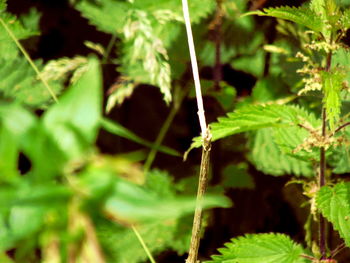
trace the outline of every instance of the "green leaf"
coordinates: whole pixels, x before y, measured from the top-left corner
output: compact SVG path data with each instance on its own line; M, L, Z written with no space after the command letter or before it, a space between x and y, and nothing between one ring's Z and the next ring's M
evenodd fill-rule
M0 0L0 13L6 10L7 6L6 2L8 1L5 0Z
M207 261L207 263L302 263L307 261L300 256L303 254L303 249L300 245L293 242L288 236L281 234L276 234L272 233L270 234L261 234L247 235L243 237L232 239L230 243L226 243L224 248L218 250L222 255L212 256L212 261Z
M326 186L322 187L317 194L316 199L317 208L319 209L321 213L328 221L332 223L334 229L338 231L340 236L344 239L345 242L348 247L350 246L350 225L349 221L350 219L350 183L338 183L334 187Z
M272 8L266 8L261 11L259 10L246 13L245 15L251 15L266 16L273 17L286 20L291 21L306 27L316 32L322 32L324 28L324 22L320 16L319 16L312 10L307 7L298 7L300 8L285 6L284 7Z
M267 104L269 105L249 105L233 112L227 114L227 117L220 117L217 122L210 124L211 132L213 137L212 140L213 141L232 135L243 132L257 130L263 128L276 127L287 127L300 124L307 120L313 127L317 127L318 123L313 116L309 114L303 109L297 106L289 105ZM191 149L201 146L201 138L197 137L191 145Z
M178 218L179 217L194 212L196 201L194 197L180 196L176 195L172 196L159 191L159 187L155 188L157 180L164 183L164 176L154 175L152 185L147 185L143 187L119 178L115 178L115 174L100 168L92 168L83 172L79 188L91 194L97 192L104 192L99 196L104 196L103 205L104 209L110 217L115 219L133 223L138 222L152 222ZM230 201L226 197L220 196L207 195L202 204L203 208L222 207L226 207L230 205ZM101 186L101 181L105 182L105 186Z
M25 58L21 57L17 57L13 59L5 59L7 58L0 59L0 76L1 80L0 87L0 93L3 98L10 99L35 108L43 108L52 102L52 97L41 81L37 77L36 73ZM58 94L64 86L58 82L49 82L50 86L53 90L55 94ZM36 66L41 70L42 66L41 61L35 61Z
M276 142L276 131L272 128L266 128L257 131L251 135L249 135L251 152L250 153L249 158L256 168L258 170L270 175L279 176L287 174L293 174L297 176L304 176L308 177L313 175L314 173L311 163L294 157L286 152L282 151L281 147ZM295 134L290 134L292 135L289 139L294 139L293 136ZM279 129L285 131L289 129L289 128Z
M138 231L144 240L148 248L154 256L159 252L163 251L170 248L176 251L180 254L186 253L190 243L192 220L193 222L192 214L186 217L176 218L172 218L165 221L159 221L143 223L136 226ZM107 255L107 262L121 262L136 263L146 261L147 257L134 232L129 228L103 221L97 223L97 231L99 239ZM147 180L144 186L144 188L151 192L160 199L163 198L167 199L176 196L175 189L175 185L172 181L172 178L166 172L155 170L151 170L147 176Z
M5 12L1 13L0 10L0 18L7 26L18 40L26 39L32 36L39 35L38 27L32 24L32 28L25 28L23 24L16 17L9 13ZM9 59L14 59L19 55L19 51L16 45L5 29L3 25L0 24L0 58L8 60Z
M339 146L334 150L332 152L331 158L328 158L330 165L334 167L332 171L333 173L338 174L342 174L350 172L350 148L345 144L343 144ZM345 135L348 140L349 137L349 133L347 132L346 131Z
M52 106L46 113L44 117L44 125L46 130L51 132L51 137L56 141L61 150L69 156L76 156L80 154L81 150L95 141L100 124L100 120L102 112L102 86L101 73L98 60L91 57L88 66L88 71L76 82L72 86L59 100L58 104Z
M331 130L334 131L335 127L335 123L338 122L340 114L341 107L341 103L340 92L343 86L344 77L346 76L337 70L330 72L322 72L321 76L322 76L324 92L324 97L323 101L326 109L327 117L329 124Z
M95 4L89 1L81 1L76 7L82 14L86 18L101 31L113 34L117 33L122 33L127 14L132 5L126 1L121 1L103 0L99 4Z
M28 131L32 126L36 124L36 119L32 114L21 108L17 105L11 104L0 104L0 166L1 180L14 179L14 177L18 176L18 162L19 151L21 143L23 137Z
M350 10L349 8L345 10L342 15L340 19L342 26L342 27L345 31L350 28Z
M16 206L11 209L9 217L9 225L11 232L12 237L16 240L20 240L29 236L40 230L44 222L44 218L45 210L43 207L37 206L32 206L16 207Z
M141 138L135 134L118 123L117 123L106 118L102 118L100 123L101 123L102 128L111 133L121 137L132 141L147 147L152 148L153 148L153 144L150 142ZM180 153L175 150L172 149L165 146L160 146L157 150L164 153L174 156L181 156Z

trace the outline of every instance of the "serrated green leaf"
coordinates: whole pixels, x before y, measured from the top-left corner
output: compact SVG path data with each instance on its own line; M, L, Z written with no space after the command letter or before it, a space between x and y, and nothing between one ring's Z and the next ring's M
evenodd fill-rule
M321 213L328 221L332 223L334 229L338 231L340 236L343 238L347 246L350 246L350 183L338 183L334 187L326 186L322 187L318 192L316 197L316 201L317 207Z
M298 7L300 8L285 6L284 7L272 8L266 8L261 11L254 11L246 13L245 15L251 15L266 16L273 17L286 20L291 21L306 27L316 32L323 32L324 26L324 22L320 16L316 15L316 13L307 7Z
M341 102L340 93L343 86L343 82L345 77L342 72L336 71L334 72L322 72L321 76L322 76L323 85L324 91L324 97L323 101L326 109L327 117L329 124L331 130L334 131L335 127L335 124L339 119L341 107Z
M327 159L330 164L333 168L332 172L336 174L341 174L350 172L350 149L347 144L348 143L345 143L338 146L332 151L332 155ZM348 130L345 130L345 134L340 135L345 137L345 140L348 140L350 135Z
M269 104L267 105L249 105L233 112L227 114L227 117L220 117L217 122L210 124L212 136L212 141L213 141L232 135L243 132L256 130L264 128L275 127L287 127L299 124L305 122L305 120L309 121L313 127L317 127L317 121L304 110L298 106L288 105ZM191 149L201 146L201 138L197 137L191 145Z
M1 77L0 90L1 96L4 98L13 100L34 108L44 108L50 103L52 103L52 97L41 81L39 81L35 72L26 59L22 57L18 57L14 59L0 59L0 79ZM50 82L50 86L57 95L63 89L63 85L58 82ZM36 66L40 69L42 65L41 61L35 61Z
M287 174L293 174L297 176L304 176L308 177L314 174L311 163L307 161L296 158L287 153L282 151L281 146L276 143L276 131L271 128L266 128L257 131L249 136L251 148L251 152L249 156L251 161L257 169L265 173L270 175L279 176ZM290 128L281 128L284 132ZM288 139L293 139L294 134L290 134L293 135Z
M35 30L38 28L33 23L31 28L25 28L23 24L16 17L9 13L4 12L0 14L0 18L3 22L18 40L25 39L39 34L39 31ZM14 59L19 55L19 51L16 45L12 39L9 35L2 23L0 25L0 59Z
M300 245L293 242L288 236L281 234L272 234L261 234L247 235L243 237L232 239L230 243L225 243L226 248L219 249L220 255L212 256L212 260L205 263L303 263L307 261L300 256L303 254L303 249Z
M92 3L88 1L81 1L76 7L82 14L86 18L101 31L113 34L122 32L127 14L132 5L127 1L119 1L105 0L97 4Z
M147 147L152 148L153 148L153 144L150 142L141 138L135 134L118 123L117 123L106 118L102 118L100 123L101 123L102 128L111 133L116 135L127 139ZM159 146L158 151L174 156L181 156L180 153L175 150L172 149L165 146Z

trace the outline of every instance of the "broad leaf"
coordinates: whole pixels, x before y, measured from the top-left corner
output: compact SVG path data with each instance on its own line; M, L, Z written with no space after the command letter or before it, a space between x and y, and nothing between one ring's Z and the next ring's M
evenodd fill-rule
M114 174L105 169L97 168L91 168L84 172L81 177L80 188L91 196L94 202L102 202L103 211L111 218L118 221L132 223L139 222L150 222L161 221L167 219L174 219L184 215L193 213L196 205L196 201L194 197L180 196L165 196L161 194L155 189L146 188L124 180L120 178L116 178ZM202 206L206 208L218 207L226 207L230 206L230 202L226 197L220 196L207 195L203 201ZM157 185L154 181L152 184Z
M267 105L250 105L227 114L227 117L220 117L217 122L210 124L211 132L213 137L213 141L235 134L248 131L257 130L262 128L281 127L286 127L295 126L303 123L307 121L311 126L316 127L318 126L318 121L311 115L301 108L297 106L287 105L269 104ZM201 138L196 137L190 148L201 147Z
M61 150L69 156L75 156L79 155L86 145L93 143L96 138L100 122L102 110L102 88L101 73L98 60L92 57L88 65L89 68L79 80L73 84L71 88L59 99L59 103L51 107L46 113L44 117L44 123L45 129L51 133L50 135L57 143Z
M0 143L0 172L2 177L1 180L11 179L18 174L18 162L17 164L22 139L32 126L36 125L36 120L34 116L30 113L17 105L11 104L0 104L0 134L1 138Z
M266 128L257 131L249 136L251 151L249 157L250 160L254 165L257 169L267 174L278 176L287 174L291 174L299 176L306 176L308 177L314 175L313 169L310 162L296 158L288 153L282 150L280 145L276 143L276 131L271 128ZM291 128L281 129L285 131ZM289 139L293 139L293 135ZM299 146L295 143L295 147Z
M350 183L338 183L334 187L326 186L322 187L317 194L316 199L317 208L319 209L321 213L328 221L332 223L334 229L338 231L340 236L343 238L347 246L350 246Z
M303 249L300 245L293 242L288 236L281 234L256 234L254 235L247 235L243 237L232 239L230 243L226 243L224 248L218 250L222 255L212 256L212 261L208 261L205 263L302 263L307 261L300 256L303 254Z
M163 251L170 248L176 251L180 254L186 253L189 246L191 234L191 228L193 219L192 214L186 217L175 218L163 221L150 222L136 225L136 228L144 240L148 248L154 256L159 252ZM136 263L148 260L147 256L134 233L132 229L104 220L97 222L97 232L102 245L107 253L108 262L120 262ZM150 191L159 198L168 198L176 196L175 189L175 185L172 181L170 176L165 172L153 170L147 175L147 180L144 188Z
M285 6L284 7L270 8L266 8L262 11L254 11L246 13L245 15L251 15L266 16L273 17L286 20L291 21L306 27L316 32L322 32L324 27L324 23L321 17L319 16L313 11L307 7L298 7L300 8Z

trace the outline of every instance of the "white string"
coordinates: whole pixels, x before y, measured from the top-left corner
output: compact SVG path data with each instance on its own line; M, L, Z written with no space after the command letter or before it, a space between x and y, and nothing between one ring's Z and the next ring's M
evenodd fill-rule
M202 97L200 80L199 77L197 60L195 50L194 43L191 26L189 11L188 4L187 0L182 0L183 11L186 28L188 43L191 61L193 75L195 87L196 95L198 110L197 114L198 114L201 129L203 140L207 135L207 128L205 116L204 111L203 101Z

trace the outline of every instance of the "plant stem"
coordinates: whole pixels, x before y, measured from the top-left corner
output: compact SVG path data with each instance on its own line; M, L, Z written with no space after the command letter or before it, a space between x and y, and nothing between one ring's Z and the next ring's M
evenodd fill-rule
M346 122L348 123L345 123L337 128L335 130L333 133L333 135L338 132L342 129L350 125L350 122Z
M321 255L321 259L325 259L327 258L326 251L326 222L324 218L320 212L319 217L319 246ZM326 180L325 176L326 166L325 147L321 147L320 150L320 160L319 181L319 188L320 188L326 184ZM322 137L326 139L327 133L327 118L326 109L327 108L323 107L322 112ZM327 54L325 71L329 72L331 68L332 57L332 53L331 51Z
M115 32L112 36L110 41L109 42L106 50L102 59L102 64L105 64L107 61L111 51L112 51L113 46L117 38L117 32Z
M180 101L174 103L171 109L171 110L162 126L159 133L145 162L144 167L144 172L146 176L147 174L150 169L155 158L159 148L166 134L169 129L171 124L175 117L179 109L182 102L183 96L184 98L183 93L182 94L180 90L178 100Z
M197 259L199 246L200 242L201 227L202 219L202 203L204 195L206 190L207 184L210 159L211 141L211 137L208 132L204 141L202 151L202 158L201 162L199 180L197 194L196 208L193 222L191 242L190 246L189 255L185 263L197 263Z
M11 30L7 25L4 20L0 17L0 22L11 38L15 43L29 63L33 69L36 73L38 77L44 85L52 97L55 102L58 103L58 99L57 97L47 82L42 76L39 70L24 48L18 40Z
M132 225L132 229L137 237L139 241L146 253L151 263L156 263L156 262L153 257L147 246L144 241L142 237L134 225Z

